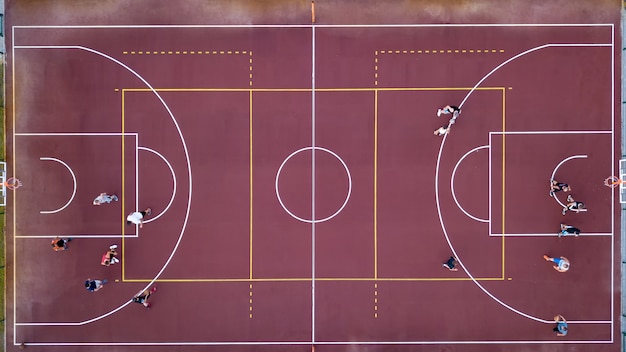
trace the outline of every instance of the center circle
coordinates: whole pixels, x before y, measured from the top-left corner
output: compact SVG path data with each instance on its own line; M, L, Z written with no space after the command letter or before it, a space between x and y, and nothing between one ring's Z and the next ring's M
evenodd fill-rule
M278 169L275 181L275 189L277 198L283 209L292 217L300 221L308 223L319 223L327 221L335 217L343 210L350 198L352 186L352 182L350 172L345 162L335 153L325 148L314 146L316 147L305 147L295 151L288 156L282 163ZM322 151L331 155L339 161L343 165L348 181L348 190L344 202L338 210L331 215L322 219L306 219L298 216L288 209L285 205L280 195L279 185L279 181L282 170L288 161L296 155L302 152L309 151L313 152L318 150ZM315 197L314 193L311 197Z

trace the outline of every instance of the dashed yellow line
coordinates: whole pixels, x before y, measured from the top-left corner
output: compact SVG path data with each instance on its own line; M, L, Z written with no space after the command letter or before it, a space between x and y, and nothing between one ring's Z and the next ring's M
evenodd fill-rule
M249 318L252 319L253 317L253 294L252 290L253 286L251 283L249 286L250 291L249 294L249 305L250 303L249 310Z
M425 50L421 50L416 49L412 50L381 50L375 52L376 56L379 54L462 54L471 53L492 54L503 53L506 51L503 49L447 49Z
M374 317L377 318L378 318L378 287L376 283L374 285Z
M248 55L252 56L252 52L247 50L192 50L188 51L160 50L134 50L132 51L123 51L122 54L125 55Z

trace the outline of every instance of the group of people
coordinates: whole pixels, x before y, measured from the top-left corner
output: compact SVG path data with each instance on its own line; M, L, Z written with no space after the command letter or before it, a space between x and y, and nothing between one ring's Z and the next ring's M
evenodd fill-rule
M443 114L452 114L452 118L449 120L447 125L442 126L434 131L434 135L442 136L450 132L451 126L456 122L456 118L460 115L461 111L459 107L450 105L449 105L437 110L437 116L441 116Z
M567 201L566 205L562 210L562 215L565 215L567 211L573 211L577 213L582 211L586 211L585 203L577 201L573 198L571 194L567 196L566 201ZM552 179L550 181L550 191L549 193L551 197L555 197L557 192L569 192L573 189L566 183L562 183Z
M118 253L116 250L119 247L113 243L101 257L101 265L108 266L121 262L117 257ZM128 215L126 220L128 225L135 224L142 228L144 218L152 214L151 208L148 208L143 211L134 212ZM148 301L149 297L156 291L156 286L150 289L142 290L133 297L132 301L140 304L149 309L151 305ZM100 280L96 279L87 278L84 283L85 289L90 292L95 292L101 289L107 284L108 280L104 279ZM101 193L91 202L95 206L116 202L120 199L115 194L109 195L106 193ZM73 240L69 238L64 239L58 236L52 240L51 244L53 251L64 251L69 249L68 243Z
M562 273L568 271L570 267L570 262L565 256L555 257L551 257L547 255L542 256L546 261L554 263L553 268L555 270ZM569 210L578 213L586 210L585 203L575 200L571 194L568 194L566 201L567 202L561 213L564 217ZM560 182L559 182L551 178L549 195L556 198L556 194L559 192L571 192L572 188L569 184ZM556 315L554 318L556 325L553 330L559 336L566 336L568 332L568 327L566 319L561 315ZM578 228L561 222L560 226L560 230L556 236L561 237L571 235L578 237L582 231Z
M441 127L434 131L434 135L442 136L450 132L451 126L456 122L456 118L460 115L461 109L456 106L449 105L437 110L437 116L444 114L452 114L452 118L448 122L448 124ZM565 272L569 270L570 266L570 261L564 257L552 257L545 255L542 257L547 261L554 263L553 268L559 272ZM570 193L567 198L566 206L562 210L562 215L565 215L568 211L572 211L578 213L586 210L584 202L576 201ZM553 330L556 332L557 336L566 336L568 331L568 327L566 319L561 315L556 315L554 318L556 325ZM567 184L552 179L550 182L550 196L555 197L557 192L569 192L573 189ZM578 237L582 231L578 228L561 222L557 236L560 237L571 235ZM457 260L454 256L450 256L448 260L441 265L450 271L458 271L458 264Z

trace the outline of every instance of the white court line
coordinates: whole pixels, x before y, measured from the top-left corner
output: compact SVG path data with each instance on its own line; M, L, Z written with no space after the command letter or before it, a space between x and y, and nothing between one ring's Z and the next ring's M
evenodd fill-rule
M134 136L136 139L138 135L137 133L15 133L16 136Z
M345 207L350 199L352 188L352 180L350 171L345 162L337 154L330 150L319 146L314 146L312 147L305 147L292 152L281 164L277 171L275 182L275 192L278 200L283 209L293 218L306 223L319 223L327 221L338 215ZM279 180L281 172L286 163L295 155L306 150L311 150L313 159L315 150L320 150L330 154L340 161L343 166L347 176L348 182L348 189L346 197L340 208L334 213L328 217L317 220L313 211L310 220L299 217L289 210L284 204L280 195L279 186ZM312 171L312 177L315 178L315 169L313 166ZM312 189L313 192L316 189ZM312 204L313 207L316 204Z
M531 340L527 341L515 340L485 340L481 341L473 340L459 341L454 341L357 341L316 341L314 345L345 345L349 346L360 345L416 345L420 344L425 345L458 345L495 344L499 345L504 344L606 344L613 343L613 340ZM98 342L76 343L72 342L26 343L26 346L246 346L269 345L275 346L292 345L311 345L311 341L283 341L229 342L149 342L145 343L141 342ZM14 343L15 347L20 344ZM568 324L572 322L568 321Z
M59 163L66 167L72 177L73 181L73 190L72 194L70 198L65 205L55 210L46 211L44 210L39 212L42 214L53 214L61 211L67 207L73 200L75 196L77 189L77 182L76 177L73 171L69 166L69 165L59 159L50 157L40 157L40 160L45 161L54 161Z
M594 340L590 341L580 340L561 340L539 341L497 341L491 340L489 341L390 341L368 342L358 342L358 344L368 345L369 344L387 344L391 345L406 344L485 344L569 344L610 343L614 341ZM44 343L33 343L28 345L88 346L97 346L102 345L106 346L133 345L201 345L257 345L261 344L268 345L281 345L285 344L294 345L309 345L311 341L297 342L264 342L212 343L184 342L175 341L177 342L143 343L53 343L48 344ZM16 26L12 28L110 28L115 26ZM570 25L552 24L528 25L523 24L519 25L511 24L513 25L468 25L472 27L509 26L517 26L521 27L526 26L571 26L599 26L591 24ZM318 342L315 344L334 345L351 345L356 343L354 341L338 342ZM438 194L436 191L438 209L440 220L444 229L439 206ZM444 27L468 26L466 25L440 25ZM441 148L437 164L437 175L441 152ZM399 25L396 27L411 27L411 25ZM191 201L191 181L190 187L189 202ZM186 145L184 145L186 156L188 157L187 150ZM189 178L191 179L191 170L189 164ZM173 119L174 117L168 107L168 111ZM139 27L158 27L156 26L136 26ZM126 28L130 26L120 26L120 28ZM278 26L278 28L283 28L288 26ZM348 26L334 26L337 27L350 27ZM182 135L179 129L179 133L182 140ZM604 323L602 322L594 321L594 323ZM607 24L599 24L603 27ZM185 226L187 221L187 216L185 219ZM368 27L377 27L375 26L365 26ZM15 34L13 30L13 39ZM577 323L571 321L568 323ZM221 27L229 27L227 26L218 26ZM417 27L421 25L414 25ZM167 107L162 100L163 104Z
M66 234L67 237L70 237L74 239L77 238L91 239L94 238L122 238L121 234L117 235L68 235ZM55 236L47 235L21 235L17 236L14 236L14 238L31 239L49 238L53 238ZM125 235L124 238L131 238L138 237L137 235Z
M445 143L449 134L445 134L442 139L437 158L435 178L435 190L437 210L439 221L445 238L454 256L467 275L477 287L496 302L505 308L519 315L535 321L547 324L554 324L554 319L542 319L523 312L514 308L498 298L490 292L479 282L475 278L463 264L450 240L446 227L444 223L441 209L439 191L439 177L441 157ZM522 52L508 59L494 68L482 78L478 82L467 94L459 106L460 108L464 104L479 85L495 72L505 65L518 58L536 51L548 48L559 47L612 47L612 44L594 44L590 43L572 44L547 44L535 47ZM612 325L613 314L611 312L611 320L607 321L603 321ZM490 132L490 138L492 133Z
M315 211L316 205L315 201L316 197L315 169L316 131L316 107L315 91L316 85L315 78L316 60L315 62L316 47L315 26L311 27L311 43L312 47L311 66L311 98L312 102L311 106L311 122L312 130L311 134L312 158L312 164L311 179L312 177L311 194L311 221L311 261L312 265L311 270L311 343L315 342L316 300L315 281L316 283L316 245L316 215ZM340 159L346 169L349 176L349 172L344 162ZM350 180L350 191L351 189L351 178ZM275 188L278 190L278 183Z
M547 130L549 131L495 131L489 132L489 134L500 135L530 135L553 134L612 134L613 132L609 130L582 130L578 131L574 130L567 131L555 130L551 130L553 131Z
M611 25L611 47L612 49L611 58L611 123L612 138L611 151L611 174L614 175L615 169L615 137L613 133L615 129L615 109L613 108L615 105L615 82L614 84L615 76L615 48L614 41L615 43L614 27ZM615 192L611 192L611 228L613 232L615 228L614 219L615 221ZM614 250L615 240L611 240L611 263L615 263ZM610 265L611 269L610 279L613 292L614 290L614 265ZM611 314L611 327L610 332L612 341L614 338L614 327L613 314ZM611 305L610 311L614 313L614 295L610 295ZM623 233L624 229L621 229L621 233Z
M517 233L495 234L492 233L488 236L495 237L558 237L558 233ZM610 233L581 233L578 237L599 236L611 236L614 234L609 232ZM562 237L575 237L572 233Z
M462 101L459 105L459 108L463 108L462 107L466 101L481 83L502 67L512 61L520 57L528 54L535 51L540 50L547 48L558 47L612 47L614 44L582 43L577 44L571 43L563 43L561 44L547 44L532 48L522 52L510 58L499 65L493 69L488 73L470 90Z
M551 180L555 180L555 176L557 171L563 163L564 163L570 160L578 158L587 158L587 155L573 155L563 160L558 164L556 166L553 171L551 175ZM551 197L555 199L555 201L561 206L559 207L564 208L567 206L561 202L558 198L557 196L558 192L555 192L553 196ZM587 210L585 209L579 209L579 211L583 210Z
M466 157L473 152L486 148L490 148L489 144L483 146L477 147L469 151L459 159L453 170L451 178L451 190L453 198L458 208L469 217L477 221L481 222L490 223L490 219L484 219L476 217L468 213L460 204L457 199L455 192L454 184L456 171L458 167L465 157Z
M553 24L538 23L534 24L521 23L517 24L283 24L279 25L265 24L237 24L215 25L20 25L12 26L13 29L68 29L99 28L103 29L120 28L311 28L315 27L322 28L437 28L460 27L612 27L614 24L600 23L594 24L590 23L568 24L553 23Z
M188 149L183 135L179 125L175 117L169 107L160 95L142 76L125 64L118 60L102 52L87 47L75 45L35 45L31 46L13 46L13 56L15 59L15 49L65 49L80 50L92 53L98 55L111 61L124 68L144 83L156 96L168 113L175 127L180 139L184 152L188 173L188 188L189 186L187 206L185 210L185 215L178 239L167 260L155 276L144 288L144 290L149 288L160 276L169 264L174 256L181 242L188 222L192 198L192 190L193 186L192 173ZM14 332L16 326L30 325L43 326L79 326L88 324L97 321L117 312L132 302L132 299L129 300L110 312L101 315L81 322L61 322L29 323L17 323L16 314L18 308L14 309ZM13 258L14 270L14 293L16 288L17 275L15 277L16 257L15 254ZM16 295L14 295L14 307L17 307L16 302ZM14 334L14 343L16 343L17 334ZM12 36L14 40L15 33L13 30ZM14 60L13 66L16 66Z
M171 172L173 184L173 189L169 203L167 205L163 211L157 215L148 219L143 222L148 223L153 221L157 219L167 212L174 200L177 189L177 182L174 170L168 160L162 155L156 151L152 149L145 147L137 147L138 150L143 150L151 152L155 154L161 158L166 164Z

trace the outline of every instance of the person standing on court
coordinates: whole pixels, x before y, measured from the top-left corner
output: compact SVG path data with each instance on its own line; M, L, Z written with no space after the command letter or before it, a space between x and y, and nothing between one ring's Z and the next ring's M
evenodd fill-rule
M115 256L118 254L116 250L117 246L116 244L110 246L108 251L103 254L101 261L101 265L105 266L109 266L112 264L119 263L119 259Z
M566 319L561 315L558 315L554 317L554 321L555 321L557 325L556 326L553 330L559 337L564 336L566 336L568 332L568 327Z
M138 225L141 229L143 226L143 219L147 216L151 215L151 208L147 208L146 210L139 212L134 212L132 213L127 216L127 225L133 224Z
M452 255L446 262L442 264L442 267L446 268L451 271L458 271L458 268L456 268L457 262L456 257L455 259Z
M562 230L558 233L558 237L563 237L572 234L576 237L580 236L581 231L577 228L570 225L566 225L565 223L561 223L560 226L560 230Z
M549 255L544 255L543 258L547 261L551 261L557 264L553 266L554 269L560 272L564 272L568 271L570 267L570 263L568 259L564 257L554 258L547 256Z
M109 281L105 279L101 280L93 280L89 278L85 281L84 285L87 291L94 292L99 290Z
M549 191L550 196L554 196L556 192L560 192L561 191L565 192L569 192L572 190L570 186L566 183L557 182L556 180L552 179L550 181L550 193Z
M98 206L105 203L109 203L112 201L118 201L118 199L117 195L113 194L114 195L109 195L106 193L101 193L99 196L94 199L93 204L93 205Z
M450 105L448 105L440 109L438 109L437 114L437 116L441 116L441 114L453 114L453 118L455 119L460 115L461 111L459 107Z
M568 210L571 211L578 213L583 210L584 212L585 206L583 202L575 201L571 194L567 196L567 202L568 202L566 206L562 211L562 215L565 215Z
M137 295L133 297L132 301L136 303L142 304L145 307L149 309L151 307L151 303L148 302L148 300L153 293L157 290L156 286L155 285L152 289L143 291L140 291Z
M57 236L56 238L51 241L51 245L54 251L63 251L69 249L67 245L67 243L71 241L71 238L65 239L60 238L62 237Z

